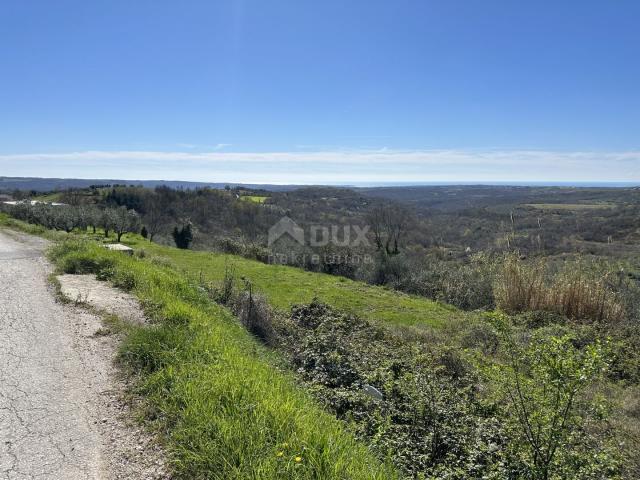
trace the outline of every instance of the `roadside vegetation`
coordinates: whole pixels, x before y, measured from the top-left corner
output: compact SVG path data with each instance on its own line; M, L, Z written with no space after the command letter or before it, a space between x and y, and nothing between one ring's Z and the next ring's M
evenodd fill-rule
M413 478L616 478L622 475L622 456L608 422L609 403L602 397L597 383L607 376L607 346L568 331L541 330L528 339L520 319L497 315L484 318L438 336L439 327L419 338L407 338L402 331L374 324L319 302L294 307L287 315L277 312L260 296L247 278L236 278L236 271L228 268L221 282L213 283L186 277L153 253L128 257L107 251L92 242L69 240L51 252L61 270L67 273L93 273L139 295L154 325L131 330L123 346L120 360L139 379L138 391L150 399L145 414L166 436L178 472L186 478L373 478L393 478L394 472L380 463L388 459L402 476ZM327 417L311 397L336 417ZM535 439L526 433L533 428ZM306 387L306 394L295 383Z
M50 253L62 273L92 273L136 294L141 300L153 324L147 327L131 327L121 348L120 362L138 378L137 391L147 397L146 418L164 435L174 469L180 478L259 479L289 478L312 479L385 479L398 477L393 468L375 459L365 446L357 442L347 427L320 408L307 393L297 387L291 376L278 370L270 352L237 323L228 311L212 302L176 271L145 260L111 253L92 242L71 240L54 248Z

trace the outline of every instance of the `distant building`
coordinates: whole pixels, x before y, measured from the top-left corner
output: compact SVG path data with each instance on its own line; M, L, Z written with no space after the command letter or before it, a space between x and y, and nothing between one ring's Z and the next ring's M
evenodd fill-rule
M34 200L21 200L19 201L11 200L9 201L2 201L3 204L12 205L25 204L29 204L32 206L38 205L39 204L43 204L55 206L64 206L68 204L56 202L46 202Z

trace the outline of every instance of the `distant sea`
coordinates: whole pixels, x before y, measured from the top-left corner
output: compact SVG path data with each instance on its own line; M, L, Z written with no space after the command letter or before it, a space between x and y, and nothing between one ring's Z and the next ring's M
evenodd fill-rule
M562 182L544 181L536 182L502 181L453 181L449 182L392 182L352 183L343 186L362 187L398 187L421 186L457 186L461 185L486 186L526 186L533 187L537 186L564 187L586 187L617 188L640 187L640 182Z

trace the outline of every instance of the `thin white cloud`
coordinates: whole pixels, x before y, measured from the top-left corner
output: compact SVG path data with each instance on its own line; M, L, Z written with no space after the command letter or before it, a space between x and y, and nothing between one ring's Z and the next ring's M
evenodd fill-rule
M222 182L305 183L401 182L465 182L469 181L536 182L546 181L561 182L581 181L588 182L624 181L629 182L640 182L640 151L600 152L588 151L496 150L432 150L406 151L386 149L372 150L339 150L284 152L222 152L230 144L219 144L204 152L180 151L89 151L60 153L0 154L0 176L34 176L130 179L171 179Z
M230 143L219 143L214 146L214 150L221 150L232 146L232 144Z
M213 146L201 145L197 144L185 143L179 143L175 145L180 148L193 149L207 150L211 150L218 151L232 146L232 143L219 143Z

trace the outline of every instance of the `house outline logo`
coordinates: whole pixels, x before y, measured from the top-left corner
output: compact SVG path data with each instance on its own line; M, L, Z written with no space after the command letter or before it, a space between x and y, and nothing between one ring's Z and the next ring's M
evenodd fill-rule
M287 234L300 245L305 245L304 230L295 223L292 219L287 216L284 216L268 230L268 245L270 246L280 239L283 235Z

